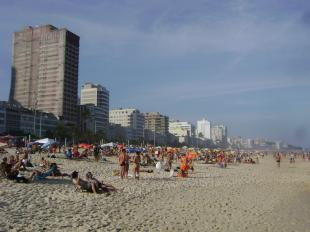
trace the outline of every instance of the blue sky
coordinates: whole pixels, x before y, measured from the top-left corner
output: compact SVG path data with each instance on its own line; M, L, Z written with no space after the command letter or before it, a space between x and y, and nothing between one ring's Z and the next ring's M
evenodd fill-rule
M282 140L294 144L310 147L310 0L264 0L256 1L234 0L196 0L192 1L184 0L104 0L100 1L68 0L9 0L1 0L0 5L0 49L1 53L0 68L0 99L6 100L9 95L12 33L27 25L53 24L58 27L65 27L80 36L80 61L79 80L80 84L90 81L104 85L111 91L111 107L135 107L143 111L157 111L176 119L194 122L204 117L216 123L224 123L229 127L229 135L252 137L265 137L276 140Z

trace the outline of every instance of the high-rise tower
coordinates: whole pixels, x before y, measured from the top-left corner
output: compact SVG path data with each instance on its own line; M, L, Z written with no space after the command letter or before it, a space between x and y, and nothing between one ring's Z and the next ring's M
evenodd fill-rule
M76 123L77 114L78 92L79 43L79 37L65 28L59 29L51 25L43 25L45 26L26 27L21 31L15 32L13 36L13 54L10 97L10 102L16 103L28 108L45 111L53 114L68 122Z

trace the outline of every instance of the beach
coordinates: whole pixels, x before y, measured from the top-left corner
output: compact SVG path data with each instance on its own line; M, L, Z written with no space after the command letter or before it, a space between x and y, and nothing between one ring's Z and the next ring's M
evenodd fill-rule
M261 159L259 164L232 164L225 168L220 168L216 165L208 165L198 161L194 165L194 172L189 172L188 178L170 177L168 172L141 173L139 181L132 178L123 181L117 176L112 175L113 170L119 169L116 157L107 157L105 161L95 162L92 157L88 160L67 160L58 154L56 159L47 158L51 161L56 161L61 171L69 174L76 170L83 179L89 170L99 179L116 187L121 191L109 195L80 192L76 192L69 177L49 177L45 180L27 184L17 183L1 179L0 186L0 231L268 231L272 232L277 231L289 232L294 231L310 231L310 162L297 159L296 164L289 164L288 159L284 159L279 169L273 158L269 156ZM42 155L32 155L33 163L37 163ZM23 172L27 176L31 172ZM173 166L179 165L174 161Z

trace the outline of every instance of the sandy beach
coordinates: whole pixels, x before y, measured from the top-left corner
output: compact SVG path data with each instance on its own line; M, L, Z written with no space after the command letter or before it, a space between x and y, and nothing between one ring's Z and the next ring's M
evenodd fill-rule
M60 167L62 172L70 173L76 169L83 178L89 170L99 179L111 184L122 191L110 195L75 192L73 185L68 177L50 177L46 180L28 184L20 184L1 179L0 186L0 231L268 231L299 232L310 231L310 162L297 159L296 164L289 164L288 159L284 160L279 169L272 157L266 157L260 160L260 164L250 164L230 165L225 169L219 168L215 165L208 165L198 162L194 164L195 170L186 178L169 177L169 173L141 173L140 181L132 179L122 180L112 175L112 171L119 168L116 158L109 158L105 161L95 162L92 157L89 161L68 160L63 158L54 159ZM37 163L40 155L32 155L33 163ZM27 176L31 172L23 172Z

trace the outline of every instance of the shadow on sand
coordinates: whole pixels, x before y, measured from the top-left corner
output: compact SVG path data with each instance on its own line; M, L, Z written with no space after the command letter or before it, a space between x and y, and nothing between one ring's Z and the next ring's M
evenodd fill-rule
M71 185L72 183L71 179L70 179L67 177L61 178L63 177L57 177L59 178L55 177L57 178L50 179L52 178L39 181L34 182L37 184L41 184L56 185Z

